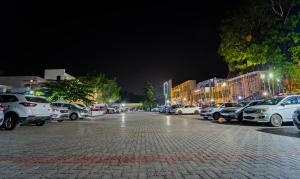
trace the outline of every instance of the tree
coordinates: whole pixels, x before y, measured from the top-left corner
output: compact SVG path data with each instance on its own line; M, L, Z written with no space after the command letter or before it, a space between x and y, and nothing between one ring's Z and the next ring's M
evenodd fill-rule
M299 26L300 18L299 6L300 0L246 0L246 5L238 11L233 13L227 18L223 20L221 27L221 42L219 48L219 53L228 64L230 72L237 72L253 68L262 67L268 67L279 74L288 79L294 79L300 76L300 68L297 66L300 58L300 33L296 26Z
M42 84L45 88L44 94L50 101L65 100L73 102L77 102L80 101L87 104L91 104L93 102L92 97L93 92L92 87L88 84L83 83L76 79L74 80L63 80L55 82L48 83Z
M95 95L94 96L95 100L99 103L103 103L110 104L120 99L120 88L117 83L115 79L114 80L108 79L105 75L101 74L94 74L84 77L80 77L80 80L86 84L92 86L93 90Z
M156 106L156 101L154 93L154 89L153 85L149 82L147 82L144 88L144 97L143 106L144 110L152 111L151 110L152 108Z

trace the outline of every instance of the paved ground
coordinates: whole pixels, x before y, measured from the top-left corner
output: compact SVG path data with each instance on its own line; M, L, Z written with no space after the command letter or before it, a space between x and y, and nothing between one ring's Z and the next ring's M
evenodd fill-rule
M42 127L32 126L22 126L13 131L0 131L0 178L138 178L183 178L187 179L202 178L300 178L300 134L295 127L289 126L278 128L272 128L260 125L241 125L237 123L229 123L220 124L209 121L196 120L197 116L170 116L147 113L131 113L123 115L113 115L94 120L72 121L66 121L62 123L51 123Z

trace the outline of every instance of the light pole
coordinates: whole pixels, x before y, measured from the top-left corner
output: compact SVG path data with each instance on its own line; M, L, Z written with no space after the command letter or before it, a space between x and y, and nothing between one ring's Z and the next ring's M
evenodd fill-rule
M280 79L277 79L277 80L278 93L281 93L280 84Z

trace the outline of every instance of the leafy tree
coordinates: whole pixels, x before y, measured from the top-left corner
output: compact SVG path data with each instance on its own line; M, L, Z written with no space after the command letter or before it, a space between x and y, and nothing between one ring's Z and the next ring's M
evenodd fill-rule
M153 85L149 82L147 82L144 88L144 97L143 106L144 110L149 110L149 111L154 107L156 106L156 101L154 93L154 89Z
M94 75L89 75L85 77L81 77L80 80L84 82L86 84L90 84L88 85L92 86L93 90L96 95L94 96L96 101L99 103L105 103L110 104L120 99L120 88L115 80L108 79L105 75L101 74L92 74Z
M227 18L223 20L221 27L221 43L219 47L219 54L223 56L228 65L230 72L237 72L253 68L269 66L268 67L280 74L287 79L296 79L300 74L300 69L298 65L300 57L300 35L299 31L300 15L299 8L300 0L246 0L245 6L238 11L234 12Z
M44 95L51 101L64 100L75 102L79 101L83 102L87 104L91 104L93 102L92 97L93 92L92 87L88 84L83 83L76 79L74 80L63 80L55 82L47 83L43 84L43 86L47 89L44 91Z

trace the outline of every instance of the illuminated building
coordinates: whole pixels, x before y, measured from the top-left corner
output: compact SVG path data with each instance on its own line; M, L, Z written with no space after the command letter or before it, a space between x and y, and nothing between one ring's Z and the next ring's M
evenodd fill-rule
M176 104L187 105L192 104L193 100L193 90L195 89L196 85L196 80L188 80L178 85L173 87L171 91L171 100L172 104Z

